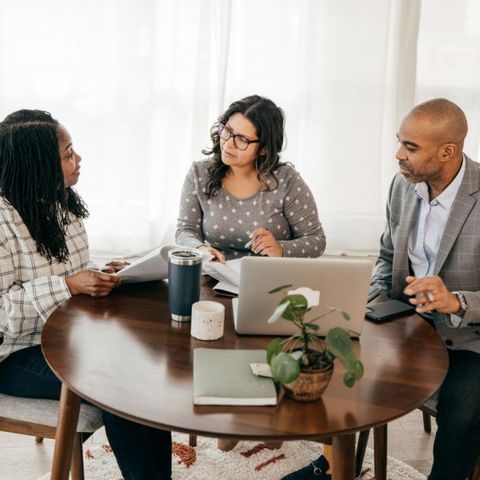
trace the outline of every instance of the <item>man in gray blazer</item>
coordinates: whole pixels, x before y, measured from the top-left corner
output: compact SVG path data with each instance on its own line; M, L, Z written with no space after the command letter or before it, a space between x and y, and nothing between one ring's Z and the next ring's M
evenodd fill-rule
M417 312L430 318L448 350L450 362L448 373L440 389L437 410L438 429L434 445L434 460L429 480L464 480L473 469L480 449L480 165L463 154L463 144L468 128L464 113L456 104L444 99L435 99L416 106L402 122L398 134L399 147L396 155L400 170L392 182L387 203L387 224L381 239L381 247L371 284L369 299L381 294L414 303Z

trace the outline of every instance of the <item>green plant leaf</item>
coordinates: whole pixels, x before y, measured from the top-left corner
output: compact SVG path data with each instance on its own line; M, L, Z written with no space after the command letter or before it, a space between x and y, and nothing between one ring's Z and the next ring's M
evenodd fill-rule
M332 352L336 357L340 357L345 356L351 353L353 349L351 339L347 332L343 328L339 327L334 328L330 329L326 336L325 340L327 345L328 350Z
M304 352L301 350L296 350L292 352L290 352L290 356L296 360L298 361L302 356Z
M266 360L269 365L271 365L272 358L282 351L282 340L279 338L274 338L270 343L267 350Z
M300 367L298 361L292 358L290 354L284 352L280 352L274 357L272 361L271 366L273 377L277 382L284 383L289 383L295 380L298 376L300 372Z
M289 302L278 305L273 313L269 318L267 321L268 324L272 324L276 322L277 320L281 318L284 312L288 307L290 303L287 303Z
M319 342L320 340L318 336L313 333L307 333L306 337L308 342Z
M338 358L345 366L347 370L343 379L346 386L350 387L354 385L355 381L360 379L363 375L364 371L363 365L355 356L351 339L347 332L343 328L337 327L330 330L327 334L326 339L327 350L330 355Z
M356 379L353 373L349 371L347 371L344 375L343 379L344 383L347 387L352 387L354 384Z
M315 331L319 329L320 328L319 325L312 323L304 323L304 326L310 329Z
M303 316L308 309L308 303L306 299L303 295L297 294L292 295L288 295L282 299L279 303L279 305L288 302L289 304L283 313L282 318L291 321L295 320Z
M283 285L275 288L269 291L268 293L271 294L279 292L284 289L292 287L292 285L290 284L286 285Z
M354 375L356 380L358 380L362 378L364 373L364 369L363 365L361 361L357 360L352 371Z

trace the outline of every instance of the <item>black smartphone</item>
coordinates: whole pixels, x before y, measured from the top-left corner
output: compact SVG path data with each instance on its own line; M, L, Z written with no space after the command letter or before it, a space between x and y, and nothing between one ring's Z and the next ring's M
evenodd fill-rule
M381 323L387 320L400 316L404 315L411 314L415 311L415 306L393 299L391 299L386 301L369 306L367 305L366 318L376 323Z

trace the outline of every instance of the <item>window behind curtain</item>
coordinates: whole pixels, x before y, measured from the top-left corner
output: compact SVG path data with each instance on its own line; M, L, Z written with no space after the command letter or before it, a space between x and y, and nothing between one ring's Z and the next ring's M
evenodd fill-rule
M466 140L464 152L476 161L480 160L480 3L476 0L459 0L454 2L447 0L423 0L418 45L417 94L418 102L438 97L444 97L456 103L465 111L469 124L469 132Z
M375 250L384 223L385 192L395 169L395 131L399 103L410 107L408 99L397 102L396 83L390 80L402 54L414 65L416 56L392 51L395 39L403 46L417 36L404 34L402 21L417 16L407 0L181 0L116 0L102 1L21 0L0 3L0 116L20 108L42 108L50 111L69 129L83 162L78 189L90 207L91 215L87 225L93 251L117 254L143 251L172 238L182 183L191 162L201 159L200 149L208 145L210 124L233 100L255 93L268 96L286 111L287 144L282 159L294 163L314 193L327 236L327 245L330 250L361 249ZM415 81L410 69L398 69L406 83ZM385 108L390 101L395 108Z

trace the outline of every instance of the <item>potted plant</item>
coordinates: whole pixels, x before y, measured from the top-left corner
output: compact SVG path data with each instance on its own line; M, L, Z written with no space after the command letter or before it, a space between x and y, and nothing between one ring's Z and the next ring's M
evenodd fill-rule
M276 338L270 342L267 353L267 361L270 366L274 380L284 385L287 396L296 400L305 401L311 401L319 399L326 388L332 376L334 359L338 358L346 368L343 380L346 386L351 387L363 376L363 366L354 353L351 339L347 330L340 327L333 328L328 331L324 340L316 334L319 328L318 321L327 315L336 314L340 315L346 320L350 319L349 315L340 309L332 306L315 318L307 322L304 317L313 307L319 305L320 292L303 287L296 290L288 291L293 285L282 285L270 291L271 294L282 292L283 296L267 323L274 323L281 318L293 323L299 330L289 338L283 339Z

